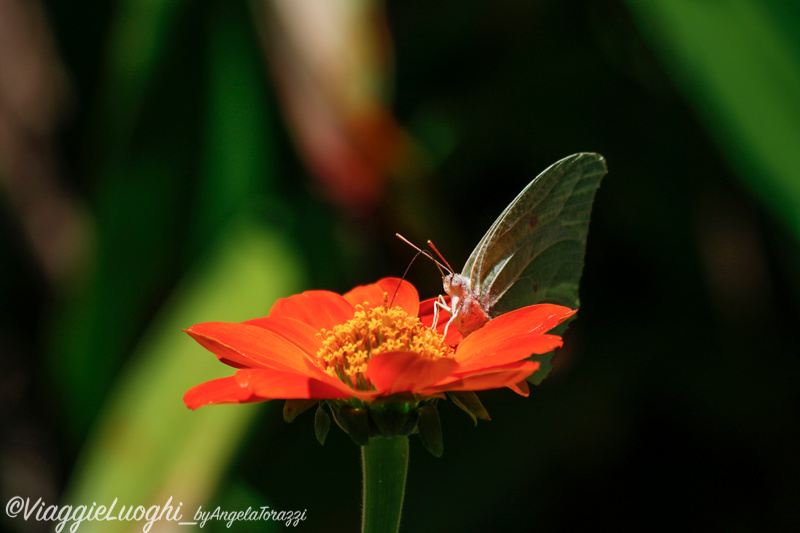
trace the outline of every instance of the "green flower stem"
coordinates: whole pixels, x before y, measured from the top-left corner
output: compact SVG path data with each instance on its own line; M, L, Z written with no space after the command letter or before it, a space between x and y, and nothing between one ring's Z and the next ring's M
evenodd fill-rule
M364 484L363 499L362 533L398 533L403 504L409 457L409 443L407 435L393 438L372 438L367 446L361 446Z

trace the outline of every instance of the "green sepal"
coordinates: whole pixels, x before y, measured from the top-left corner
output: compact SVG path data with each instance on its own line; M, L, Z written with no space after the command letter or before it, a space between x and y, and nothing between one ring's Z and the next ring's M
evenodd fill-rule
M417 426L423 446L435 457L441 457L443 453L443 442L440 419L435 405L429 404L421 407L418 411L419 415Z
M389 438L400 436L405 436L413 432L416 426L418 417L417 408L418 404L405 398L398 398L386 400L378 400L369 405L370 437L379 436Z
M527 378L527 381L535 385L538 385L548 376L552 369L551 362L556 352L552 351L545 354L534 354L528 359L532 361L537 361L541 364L539 368Z
M316 437L318 441L323 446L330 428L331 424L329 415L324 410L322 402L320 402L315 414L314 428Z
M348 405L338 405L331 403L331 409L334 419L342 430L346 432L355 443L359 445L364 446L368 444L370 436L369 413L367 408L354 408Z
M447 393L451 401L471 417L477 427L478 419L485 420L491 420L487 411L480 401L477 395L472 391L450 391Z
M319 400L297 399L290 399L285 401L283 412L283 417L286 423L290 423L298 416L313 406Z

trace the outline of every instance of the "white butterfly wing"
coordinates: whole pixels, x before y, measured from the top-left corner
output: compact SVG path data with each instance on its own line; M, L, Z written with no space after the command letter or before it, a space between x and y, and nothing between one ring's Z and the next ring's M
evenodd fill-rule
M578 308L578 287L582 271L589 222L594 195L607 170L604 157L593 153L578 153L558 161L539 175L517 196L492 225L469 257L461 273L470 280L471 288L480 295L482 306L493 316L528 305L547 302Z

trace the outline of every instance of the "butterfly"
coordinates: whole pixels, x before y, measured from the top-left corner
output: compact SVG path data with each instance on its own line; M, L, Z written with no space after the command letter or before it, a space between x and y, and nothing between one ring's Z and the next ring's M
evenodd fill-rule
M578 153L567 157L553 164L529 183L498 217L470 255L460 273L451 272L443 277L444 290L450 297L449 303L441 296L435 305L434 324L438 324L439 310L447 311L451 316L444 333L452 325L465 337L499 314L537 303L553 303L576 309L579 305L578 288L583 266L590 216L595 193L607 171L605 159L597 153Z

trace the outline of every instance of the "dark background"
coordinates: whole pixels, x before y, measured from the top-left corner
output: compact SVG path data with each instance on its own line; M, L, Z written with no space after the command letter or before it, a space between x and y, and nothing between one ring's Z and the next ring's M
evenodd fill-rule
M581 292L582 307L549 378L526 399L502 390L479 394L493 419L476 426L451 404L440 405L446 453L434 459L413 436L403 531L570 531L580 529L743 531L792 531L800 528L800 443L797 330L800 296L800 38L798 9L779 2L707 2L455 1L314 3L304 10L274 4L220 1L3 3L5 27L26 28L0 38L0 249L3 503L16 494L66 503L162 504L172 494L190 516L199 504L231 510L267 505L275 509L308 509L301 531L357 531L360 518L360 460L358 448L335 427L323 448L315 440L310 412L286 426L279 405L206 407L192 414L180 401L189 386L231 372L179 331L203 320L245 320L265 314L276 298L315 287L338 291L403 273L413 252L393 236L398 231L420 244L430 237L453 265L460 265L500 211L543 168L576 151L604 154L610 170L595 198ZM425 299L442 291L434 267L418 261L407 274ZM49 529L3 517L8 530ZM230 530L255 531L255 524L237 523Z

